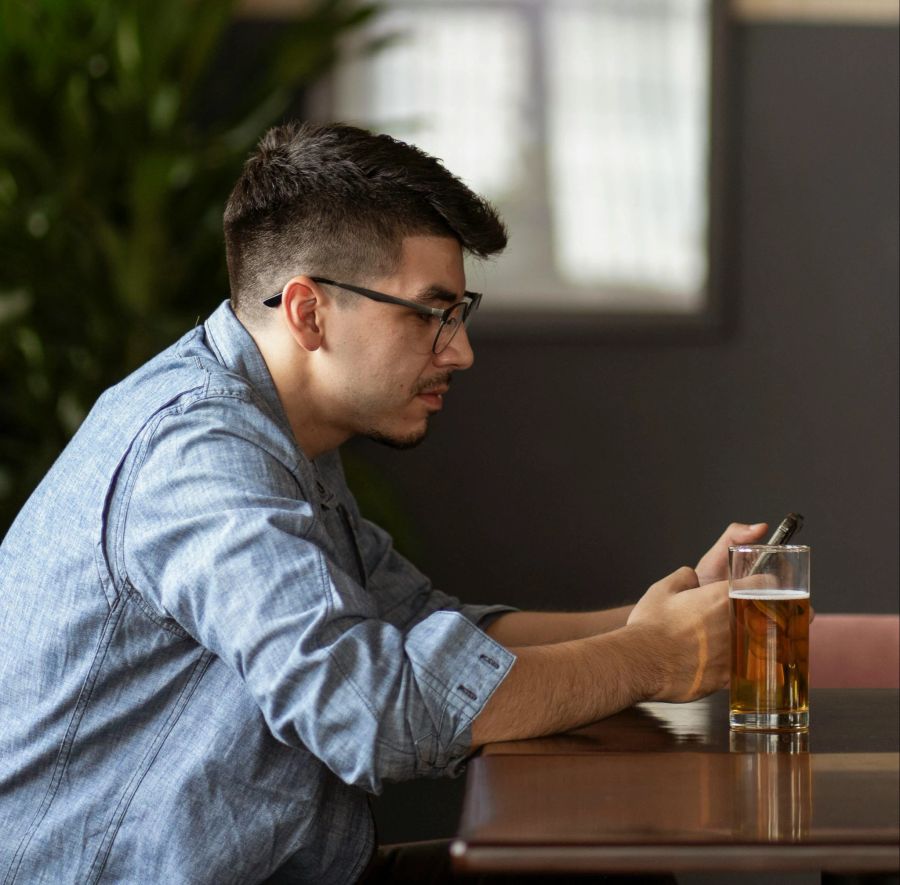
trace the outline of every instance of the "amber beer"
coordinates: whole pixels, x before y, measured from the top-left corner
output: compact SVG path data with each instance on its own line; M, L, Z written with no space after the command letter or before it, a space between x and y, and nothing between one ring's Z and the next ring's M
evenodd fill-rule
M736 564L732 555L732 585L730 589L731 653L730 724L733 728L760 730L789 730L807 728L809 712L809 609L808 564L794 570L793 578L801 577L799 587L783 586L784 568L770 551L766 560L767 573L754 573L748 564ZM809 548L802 548L807 562ZM753 551L758 563L760 554ZM782 575L772 574L780 568ZM799 548L783 548L794 552Z

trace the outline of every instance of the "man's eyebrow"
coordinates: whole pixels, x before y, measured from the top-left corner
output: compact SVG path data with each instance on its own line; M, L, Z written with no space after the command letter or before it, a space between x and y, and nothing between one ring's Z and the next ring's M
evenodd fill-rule
M415 300L427 304L432 304L436 302L449 305L455 304L460 298L453 292L439 285L434 284L422 290L416 295Z

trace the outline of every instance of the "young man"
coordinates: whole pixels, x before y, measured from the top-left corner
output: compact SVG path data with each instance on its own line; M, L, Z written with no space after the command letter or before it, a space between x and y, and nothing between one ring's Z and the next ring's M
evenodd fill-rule
M465 290L463 252L489 256L505 247L506 233L494 210L429 157L411 146L349 127L288 125L268 132L247 164L224 213L231 296L208 320L103 396L11 528L0 550L0 868L10 882L355 882L373 855L374 835L366 797L387 780L458 772L472 749L487 741L532 736L575 727L646 698L688 701L726 682L725 550L728 543L756 541L765 527L732 526L694 571L685 567L651 587L635 607L603 613L544 615L466 604L442 593L395 551L386 533L362 519L342 477L337 449L359 433L400 447L416 444L446 400L453 375L474 361L465 326L481 297Z

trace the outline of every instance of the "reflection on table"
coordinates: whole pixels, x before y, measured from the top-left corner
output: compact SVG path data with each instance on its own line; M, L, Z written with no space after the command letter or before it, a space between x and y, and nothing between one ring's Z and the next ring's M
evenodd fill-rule
M492 745L470 764L465 805L454 857L459 869L478 871L552 871L823 870L847 872L888 872L900 870L900 772L898 768L898 694L896 690L814 690L811 706L812 724L807 734L730 733L725 692L688 705L644 704L579 731L549 738Z

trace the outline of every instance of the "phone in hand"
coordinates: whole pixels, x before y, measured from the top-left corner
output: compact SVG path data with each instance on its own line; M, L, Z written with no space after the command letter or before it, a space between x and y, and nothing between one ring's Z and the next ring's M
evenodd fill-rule
M767 543L769 545L781 545L786 544L793 535L802 528L804 520L802 515L795 512L791 512L785 516Z
M768 547L786 544L794 534L802 528L804 520L802 515L793 511L785 516L767 543ZM769 553L763 552L758 558L750 571L751 575L759 573L765 565L769 558Z

